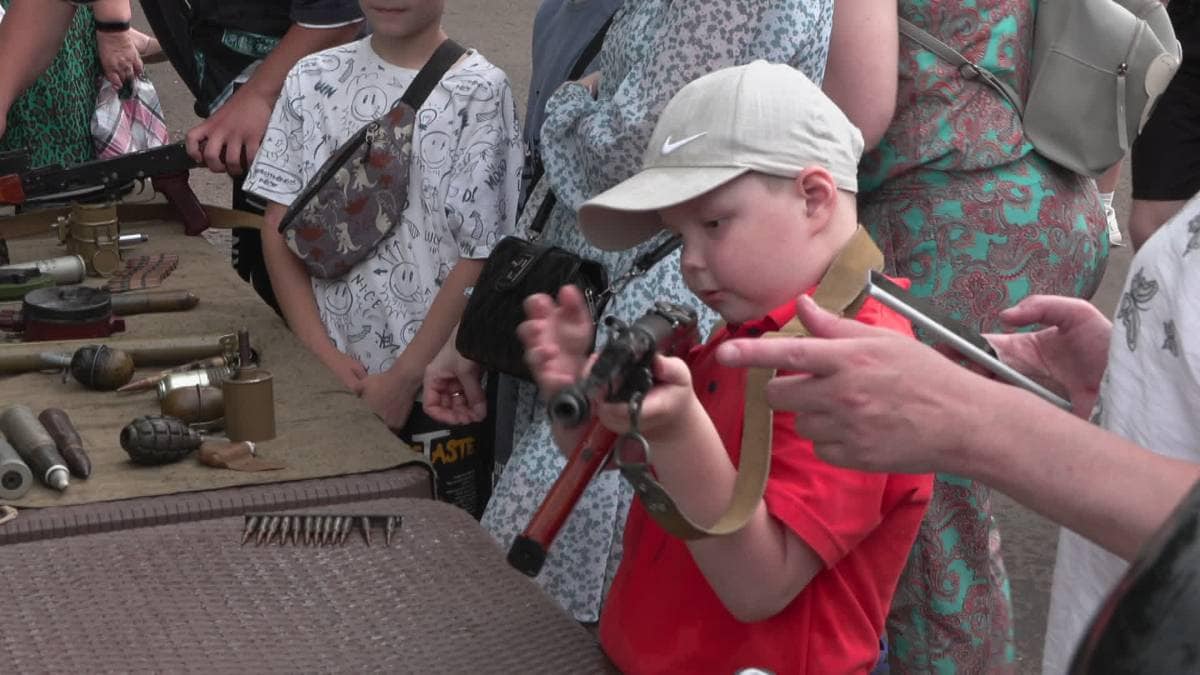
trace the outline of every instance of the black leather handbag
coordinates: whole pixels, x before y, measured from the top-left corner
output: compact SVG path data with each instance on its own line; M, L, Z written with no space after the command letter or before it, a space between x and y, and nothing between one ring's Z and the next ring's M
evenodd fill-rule
M580 257L561 248L510 236L501 240L490 254L470 296L458 329L456 347L463 356L479 363L485 367L527 380L533 379L524 361L524 348L517 334L517 326L526 319L523 307L524 299L539 292L554 296L563 285L575 285L582 290L595 318L603 311L609 285L606 271L600 263Z

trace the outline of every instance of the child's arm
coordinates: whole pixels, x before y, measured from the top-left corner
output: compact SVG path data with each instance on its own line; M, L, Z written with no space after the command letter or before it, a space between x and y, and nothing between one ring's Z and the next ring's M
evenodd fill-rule
M366 371L358 361L337 349L328 336L320 316L311 284L311 278L300 259L291 252L277 227L286 211L286 206L269 201L264 217L264 223L261 229L262 249L267 268L281 311L290 328L297 338L329 368L347 388L357 393L361 392Z
M387 371L367 377L363 383L362 396L369 406L392 428L397 429L404 426L421 385L426 368L446 343L460 318L467 301L465 290L474 285L485 261L476 259L460 259L443 282L416 334Z
M699 524L712 524L723 513L732 495L737 472L713 424L693 390L690 372L683 360L659 356L655 364L656 385L646 397L639 420L639 429L650 444L650 460L661 484L670 492L680 509ZM766 504L761 502L746 526L734 534L687 542L693 559L727 609L739 620L748 622L766 619L785 609L825 564L808 544L768 512ZM605 426L619 433L628 429L628 410L625 404L605 404L599 413Z

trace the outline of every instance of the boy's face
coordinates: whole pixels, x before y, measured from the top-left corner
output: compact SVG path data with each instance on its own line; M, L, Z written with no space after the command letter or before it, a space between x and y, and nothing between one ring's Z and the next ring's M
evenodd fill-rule
M440 23L444 8L444 0L360 0L360 6L374 33L381 36L401 38L412 36Z
M684 238L681 265L684 280L693 293L730 323L742 323L759 319L800 294L819 281L825 265L816 265L808 249L814 224L809 217L805 199L795 181L779 180L749 173L692 200L660 212L664 225Z

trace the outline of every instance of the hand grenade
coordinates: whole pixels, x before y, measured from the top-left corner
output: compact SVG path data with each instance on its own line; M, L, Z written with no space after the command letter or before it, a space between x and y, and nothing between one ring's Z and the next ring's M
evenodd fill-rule
M201 445L202 439L199 434L177 418L162 415L147 415L133 420L120 433L120 443L135 463L149 465L165 464L181 460Z
M89 389L104 391L114 390L130 381L134 372L134 361L125 351L110 348L104 345L87 345L76 350L70 362L70 370L75 379Z

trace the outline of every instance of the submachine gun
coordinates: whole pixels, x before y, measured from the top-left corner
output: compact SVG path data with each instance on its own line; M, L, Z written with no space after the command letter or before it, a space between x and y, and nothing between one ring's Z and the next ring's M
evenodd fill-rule
M154 190L164 195L177 216L185 224L185 233L196 236L211 225L208 207L203 207L188 183L188 170L202 165L188 156L183 141L113 158L88 162L65 168L55 165L30 169L28 151L20 150L0 153L0 204L37 208L79 201L91 202L112 200L124 192L132 181L149 179Z
M587 376L551 397L548 410L552 419L573 428L588 423L583 436L569 456L568 462L523 532L514 540L507 557L509 563L529 576L536 576L543 565L550 546L589 483L625 442L644 443L638 435L619 436L602 426L592 414L591 401L598 398L610 402L626 402L637 405L653 385L652 366L655 355L682 356L699 342L696 313L689 308L660 302L635 322L627 325L611 316L604 321L609 336Z

